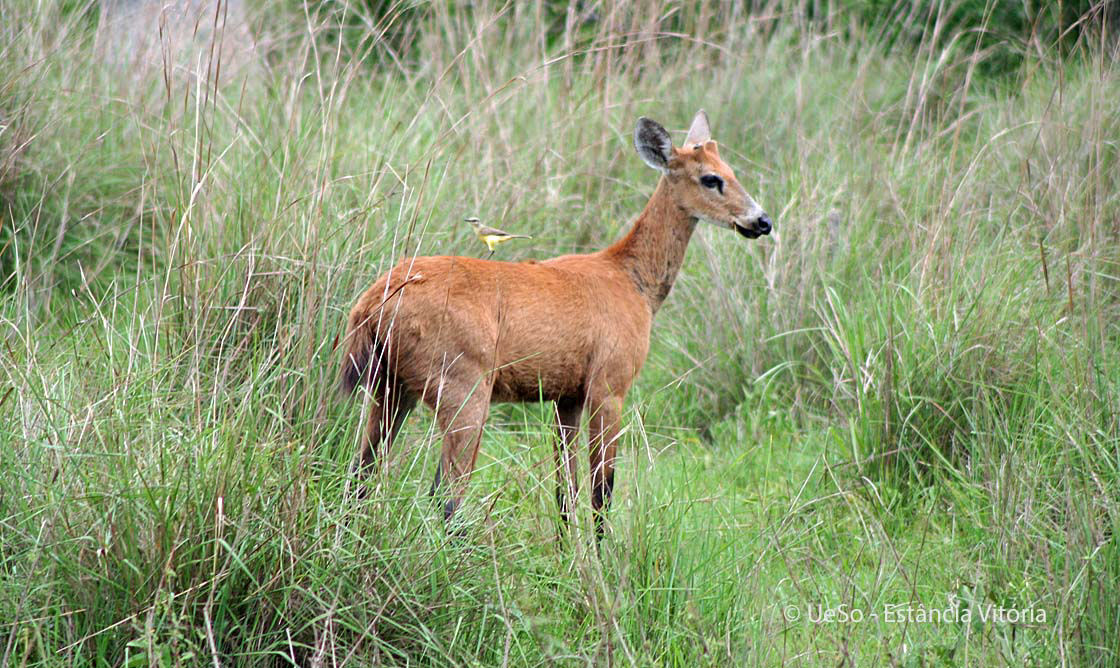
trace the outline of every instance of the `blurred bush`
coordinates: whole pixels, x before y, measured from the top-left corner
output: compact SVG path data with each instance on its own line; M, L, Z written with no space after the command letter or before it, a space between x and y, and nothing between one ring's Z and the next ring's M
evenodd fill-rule
M1070 0L1063 2L972 0L921 0L914 2L899 0L751 0L745 3L663 2L637 2L622 10L600 1L562 2L555 0L539 0L533 4L534 19L543 27L548 48L562 46L566 43L587 44L601 36L601 22L609 20L638 25L655 15L657 31L705 37L721 32L721 26L741 27L743 16L754 15L765 32L785 22L810 22L857 37L874 36L878 43L897 48L946 48L959 41L959 48L980 54L979 71L989 74L1009 73L1017 70L1026 51L1043 52L1055 46L1068 52L1086 32L1106 25L1112 33L1120 19L1120 0ZM325 0L321 2L291 0L293 8L319 15L332 15L335 34L351 48L399 65L420 59L423 43L415 38L433 15L459 22L474 23L477 3L449 3L426 0Z
M940 48L960 38L962 48L983 54L979 70L986 73L1009 73L1017 70L1027 49L1038 53L1057 46L1062 53L1072 48L1086 32L1104 25L1113 30L1120 18L1120 3L1115 0L1070 0L1063 2L1032 1L1014 2L987 0L959 0L955 2L932 0L905 2L898 0L835 0L835 2L806 3L814 15L845 16L880 34L885 45L911 47L924 44Z

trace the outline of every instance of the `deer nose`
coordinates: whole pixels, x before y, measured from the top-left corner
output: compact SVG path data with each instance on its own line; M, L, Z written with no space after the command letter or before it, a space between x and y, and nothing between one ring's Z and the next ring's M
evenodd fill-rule
M763 213L758 219L756 223L756 228L759 233L764 234L769 234L772 229L772 222L770 218L767 214Z

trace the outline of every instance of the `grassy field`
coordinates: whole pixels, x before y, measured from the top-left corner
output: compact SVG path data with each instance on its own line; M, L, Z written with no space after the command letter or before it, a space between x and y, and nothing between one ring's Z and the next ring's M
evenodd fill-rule
M774 3L755 17L732 8L593 5L589 14L557 12L550 3L390 6L380 16L357 14L345 3L253 13L258 56L218 64L220 47L129 69L95 43L91 19L71 3L16 0L0 9L0 666L512 665L1120 666L1120 80L1113 43L1090 32L1067 51L1022 44L1017 72L979 74L987 55L971 33L942 35L933 16L920 43L893 46L841 16L807 21L798 2ZM413 412L387 464L360 501L349 469L359 435L361 406L338 393L338 339L350 304L376 276L406 254L485 254L461 220L466 214L535 239L499 249L505 260L599 249L622 234L657 182L630 147L635 118L643 114L681 131L698 108L707 109L723 156L776 223L772 236L749 242L724 230L701 226L653 333L652 352L629 400L609 537L595 550L586 492L570 540L556 541L550 406L499 406L492 412L465 512L466 537L451 539L427 494L440 438L427 410Z

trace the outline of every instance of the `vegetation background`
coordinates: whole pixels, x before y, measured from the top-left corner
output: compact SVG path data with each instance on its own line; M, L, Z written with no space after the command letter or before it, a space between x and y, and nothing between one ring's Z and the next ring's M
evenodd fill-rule
M1116 2L872 1L668 2L291 2L281 6L191 4L195 12L150 23L132 50L106 37L104 8L74 0L5 0L0 18L0 666L515 665L1120 666L1120 100ZM337 341L349 304L380 273L405 254L483 254L461 219L468 214L535 239L499 250L505 260L597 249L621 235L657 180L633 154L629 137L639 114L681 131L702 106L740 179L777 221L773 235L755 242L702 226L654 331L653 351L629 403L610 535L596 554L585 503L570 541L556 541L549 406L504 406L493 411L468 503L466 539L450 539L426 495L439 438L426 411L416 411L367 498L356 500L350 470L362 409L337 393ZM814 621L827 610L863 613L862 621ZM957 611L933 622L914 616L930 609ZM993 620L992 607L1023 612Z

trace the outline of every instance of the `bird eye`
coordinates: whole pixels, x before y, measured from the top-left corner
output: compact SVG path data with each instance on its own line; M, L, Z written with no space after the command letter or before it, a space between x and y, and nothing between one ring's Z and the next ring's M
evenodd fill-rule
M710 189L715 189L722 193L724 182L719 176L713 175L705 175L700 178L701 185Z

